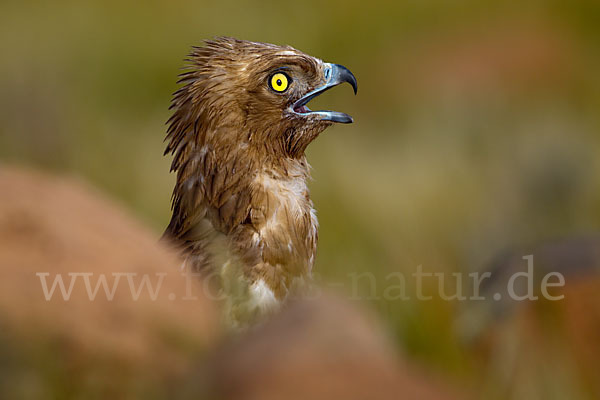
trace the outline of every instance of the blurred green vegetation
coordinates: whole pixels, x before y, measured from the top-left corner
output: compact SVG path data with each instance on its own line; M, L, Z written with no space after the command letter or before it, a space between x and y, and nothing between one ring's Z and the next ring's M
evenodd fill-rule
M359 79L359 93L355 98L346 86L317 99L320 106L346 111L355 117L354 125L330 127L309 149L308 156L314 169L311 190L321 224L317 270L324 282L348 282L348 273L371 272L378 278L378 289L387 273L401 271L410 275L417 265L436 272L478 270L504 248L597 229L600 216L600 26L598 1L531 1L527 2L467 1L312 1L295 2L151 1L140 2L106 1L3 1L0 5L0 155L2 162L31 165L84 177L122 201L130 210L159 232L169 221L169 200L174 179L168 172L170 159L161 156L171 93L189 47L217 35L291 45L322 59L348 66ZM461 349L454 328L455 303L373 300L400 344L412 356L437 369L463 377L475 373L472 358ZM370 282L361 280L361 290L368 291Z

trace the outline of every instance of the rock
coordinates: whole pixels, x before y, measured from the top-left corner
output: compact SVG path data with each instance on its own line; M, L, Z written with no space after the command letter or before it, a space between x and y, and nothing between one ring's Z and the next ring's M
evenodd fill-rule
M185 370L192 359L211 345L218 333L218 318L212 303L202 295L201 281L194 279L189 284L198 300L182 300L187 286L179 268L181 263L173 253L158 242L158 235L137 222L120 207L100 193L82 182L2 166L0 170L0 351L3 378L0 382L2 398L48 398L48 393L86 398L91 393L103 398L119 393L121 397L136 396L149 392L155 393ZM112 302L101 287L91 301L85 283L86 275L91 289L95 288L99 278L105 276L110 292L116 279L115 273L120 275ZM44 278L49 291L59 273L67 290L73 278L73 290L68 300L63 299L60 288L56 287L50 300L46 300L42 284ZM145 276L156 289L162 273L163 279L154 301L146 286L141 290L138 300L133 299Z
M261 400L278 399L442 399L458 399L448 387L414 366L400 363L396 356L397 352L389 341L377 319L355 304L332 295L325 295L311 300L298 300L271 320L246 335L223 344L200 374L207 375L213 390L211 395L225 399Z

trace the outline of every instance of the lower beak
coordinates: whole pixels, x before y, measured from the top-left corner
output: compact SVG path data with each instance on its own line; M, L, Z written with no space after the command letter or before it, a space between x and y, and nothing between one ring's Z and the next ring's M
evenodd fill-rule
M324 72L326 80L324 85L308 93L293 104L292 109L296 114L305 115L319 115L321 120L343 123L352 123L354 119L349 115L341 112L324 110L316 111L309 110L305 105L310 101L324 92L336 86L345 82L349 83L353 87L355 95L357 92L357 82L355 76L345 67L341 65L326 63Z

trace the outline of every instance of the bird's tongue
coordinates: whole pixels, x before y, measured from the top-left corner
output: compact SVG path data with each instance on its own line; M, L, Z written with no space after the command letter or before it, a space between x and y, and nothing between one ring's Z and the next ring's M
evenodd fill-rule
M306 106L306 105L302 105L302 106L296 108L295 111L299 113L307 113L311 111Z

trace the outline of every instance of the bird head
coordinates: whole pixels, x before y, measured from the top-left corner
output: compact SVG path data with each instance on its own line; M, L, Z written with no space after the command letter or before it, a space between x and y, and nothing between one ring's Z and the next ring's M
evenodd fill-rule
M351 123L353 118L342 112L323 110L313 111L308 108L308 103L323 92L347 81L357 92L357 83L353 74L343 66L324 62L288 46L279 46L228 38L218 38L207 42L204 47L194 47L188 59L189 65L179 81L183 85L174 95L172 106L175 110L170 122L169 131L170 143L166 151L176 152L181 145L188 142L187 135L199 141L217 146L253 144L277 156L302 157L306 148L324 129L334 123Z

